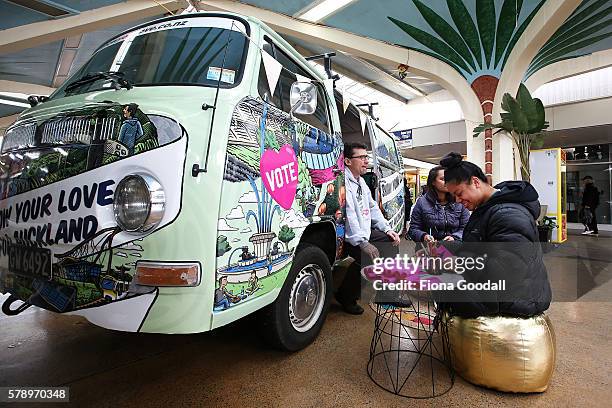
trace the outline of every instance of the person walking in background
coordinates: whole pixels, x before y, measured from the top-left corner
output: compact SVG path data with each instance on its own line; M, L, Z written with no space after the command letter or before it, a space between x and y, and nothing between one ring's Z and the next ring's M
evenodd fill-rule
M412 212L408 234L411 239L416 242L429 242L438 241L461 240L462 236L463 230L470 216L469 211L462 205L454 202L453 196L449 193L444 181L444 168L441 166L436 166L430 170L427 181L427 193L417 201Z
M582 180L584 185L584 189L582 197L581 209L585 226L585 230L581 235L589 235L598 236L598 228L596 216L596 209L599 204L599 192L597 188L593 183L593 178L590 176L585 176Z
M407 233L407 231L410 219L411 214L411 210L413 205L412 197L408 183L406 179L404 179L404 198L405 204L404 233Z

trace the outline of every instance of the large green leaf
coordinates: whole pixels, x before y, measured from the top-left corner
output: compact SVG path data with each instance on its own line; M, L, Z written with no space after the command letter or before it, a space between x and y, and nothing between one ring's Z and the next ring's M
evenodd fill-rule
M531 139L530 148L533 149L539 149L543 147L544 143L544 135L540 133L541 134L534 135Z
M423 17L430 26L440 37L440 38L456 51L463 59L466 62L475 70L477 69L470 51L461 37L447 22L419 0L412 0L415 5Z
M539 3L525 20L519 27L516 31L513 37L508 46L502 63L500 69L503 69L508 59L511 52L518 41L520 37L542 6L546 0L541 0Z
M519 103L516 99L507 94L505 94L504 97L505 108L502 104L502 108L510 114L512 118L513 130L519 133L527 133L529 126L529 122L527 117L525 113L523 112ZM507 95L508 95L508 98L505 97Z
M502 131L505 131L509 133L514 130L513 122L510 120L502 120L502 122L497 124L485 123L476 126L473 130L473 137L478 137L482 133L487 130L492 129L490 130L497 129L493 134L494 135Z
M529 68L529 73L532 73L545 66L550 64L552 60L558 60L562 57L568 57L560 59L567 59L572 58L567 54L569 54L596 43L611 36L612 36L612 32L607 33L580 41L569 46L559 50L551 54L534 65L533 69Z
M587 54L585 53L576 55L568 56L564 56L548 61L547 61L536 66L530 66L525 75L525 78L528 78L536 72L541 69L549 65L562 61L577 58L579 58Z
M602 10L601 12L597 13L590 17L581 24L573 27L562 34L548 40L544 46L538 51L537 57L541 55L551 49L557 48L559 43L581 32L582 31L591 27L600 20L606 17L612 13L612 5L606 9ZM610 25L610 22L606 23Z
M569 17L548 41L548 42L553 41L559 36L577 25L582 23L590 15L598 9L609 2L609 0L597 0L591 5L578 12L575 10L573 14ZM584 1L583 4L587 2L588 1Z
M480 133L481 133L489 129L495 129L500 127L500 124L484 123L477 125L473 130L473 135L474 137L478 137Z
M446 63L452 67L458 72L462 75L463 75L463 73L459 66L454 63L446 58L445 57L433 52L426 50L422 49L418 49L419 52L429 56L433 57L442 61Z
M528 129L532 129L537 126L540 121L536 104L530 93L525 85L521 83L517 92L517 96L516 98L519 104L521 110L527 118L528 122Z
M532 131L535 132L539 132L547 128L548 128L548 122L545 121L545 109L543 104L541 100L537 98L534 99L535 102L538 120L535 127Z
M501 107L503 111L510 112L510 100L514 99L513 98L509 93L504 93L503 97L502 95L502 100Z
M497 27L495 46L495 58L494 67L498 64L503 55L515 29L517 24L517 5L516 0L505 0L502 7Z
M387 17L401 29L417 41L441 56L445 57L469 73L473 72L466 64L461 57L461 56L445 43L432 35L417 28L392 17Z
M581 2L575 9L573 13L574 14L576 14L585 8L589 6L589 3L593 0L583 0L585 1L581 1Z
M476 2L476 14L480 38L484 52L487 67L490 65L495 37L496 19L494 0L480 0Z
M612 19L610 19L601 23L591 27L583 31L580 31L574 35L558 43L556 43L554 48L550 48L545 52L539 52L533 62L535 65L546 59L551 55L555 54L559 50L570 46L580 40L585 38L602 30L608 28L612 26Z
M515 126L513 121L509 119L505 119L507 120L502 120L502 122L496 126L501 130L503 130L510 133L511 131L515 129Z
M477 29L467 9L462 1L451 0L447 0L447 5L454 23L463 39L470 49L478 66L482 68L482 52Z

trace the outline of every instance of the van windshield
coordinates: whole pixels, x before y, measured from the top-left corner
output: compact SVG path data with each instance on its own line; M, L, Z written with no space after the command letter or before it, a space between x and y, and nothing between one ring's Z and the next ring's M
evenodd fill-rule
M108 76L100 75L98 79L91 77L98 73L110 73L123 79L136 86L153 85L196 85L216 87L219 82L220 87L232 87L239 83L242 75L243 63L247 47L246 28L243 23L228 18L212 17L199 17L166 21L137 29L111 41L96 52L86 64L59 89L51 98L56 98L111 88L114 81Z

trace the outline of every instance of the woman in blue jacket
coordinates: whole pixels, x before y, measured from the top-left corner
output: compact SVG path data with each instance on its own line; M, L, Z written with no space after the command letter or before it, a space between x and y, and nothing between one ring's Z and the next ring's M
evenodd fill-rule
M463 230L470 216L469 211L462 205L455 202L445 185L444 176L444 168L441 166L436 166L430 170L428 177L427 184L428 189L427 193L418 199L412 212L408 234L411 239L416 242L449 241L462 239Z

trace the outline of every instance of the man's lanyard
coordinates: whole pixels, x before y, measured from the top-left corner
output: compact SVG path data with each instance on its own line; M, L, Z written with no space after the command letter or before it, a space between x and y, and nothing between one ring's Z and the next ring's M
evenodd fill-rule
M360 181L361 180L358 180L356 181L351 178L348 178L350 182L351 182L357 185L358 186L357 190L357 194L360 199L362 195L362 187Z

